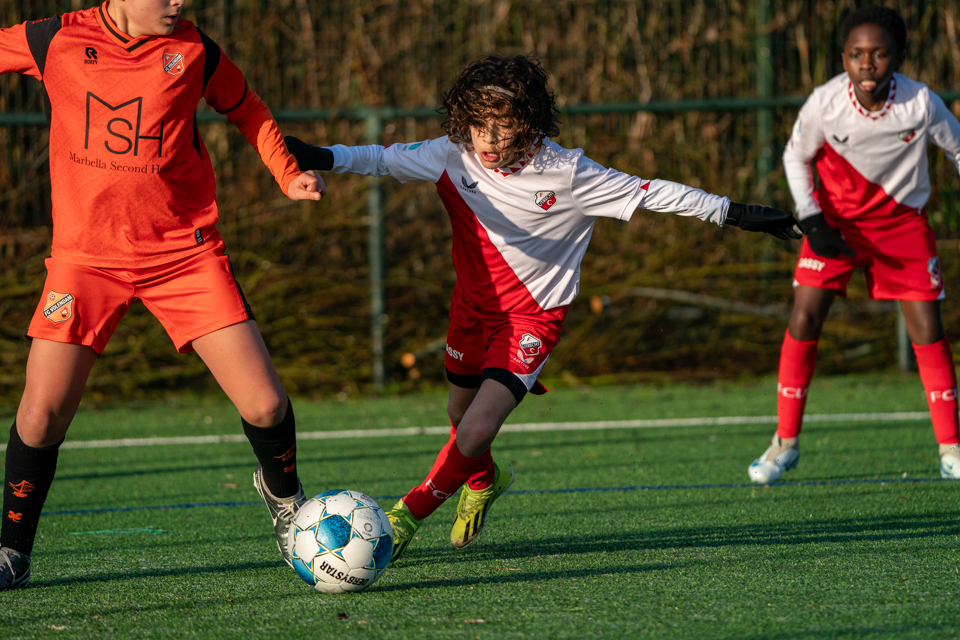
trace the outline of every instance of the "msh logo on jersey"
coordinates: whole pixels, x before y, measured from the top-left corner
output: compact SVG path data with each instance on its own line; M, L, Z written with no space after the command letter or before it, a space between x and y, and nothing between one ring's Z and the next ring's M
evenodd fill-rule
M905 143L910 143L916 136L915 130L905 130L907 131L902 131L897 134L898 139Z
M849 135L846 136L841 139L836 135L834 134L832 137L837 144L845 145L848 141L849 139Z
M165 72L171 75L178 75L182 73L184 69L184 59L182 53L169 53L165 52L162 54L163 68Z
M94 47L85 47L85 57L84 64L92 65L96 65L98 62L98 53Z
M547 210L555 204L557 200L555 192L551 191L540 191L535 193L535 203L544 210Z
M476 189L478 186L478 181L473 182L469 184L465 176L461 176L461 189L467 191L471 193L476 193Z
M137 97L117 105L111 104L88 90L86 102L86 117L84 149L89 149L92 141L98 148L101 142L108 152L118 155L132 154L138 157L142 140L156 140L158 145L156 157L162 157L163 133L163 122L159 122L159 135L151 136L142 134L143 98Z

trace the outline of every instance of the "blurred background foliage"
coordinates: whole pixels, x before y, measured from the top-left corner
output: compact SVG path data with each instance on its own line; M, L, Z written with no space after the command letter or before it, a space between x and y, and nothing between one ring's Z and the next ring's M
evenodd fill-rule
M543 1L365 0L191 0L183 13L222 46L273 110L391 105L399 107L436 106L461 65L486 52L536 54L549 71L560 105L756 96L756 0ZM583 265L581 295L571 306L562 343L546 366L545 376L570 383L749 376L774 374L785 323L781 318L718 311L635 295L634 286L678 289L788 311L797 245L641 210L628 224L601 219ZM237 130L211 122L201 127L217 173L221 222L234 267L289 391L298 395L355 394L370 390L371 365L365 177L327 175L329 194L319 205L288 202ZM682 182L746 202L756 199L756 114L749 110L566 116L559 141L621 171ZM422 352L445 335L449 295L454 281L449 224L433 186L384 181L387 321L385 347L389 391L444 384L442 355ZM14 406L22 389L28 344L21 335L41 293L51 230L45 127L0 126L0 402ZM95 401L119 392L133 397L216 387L196 355L178 355L157 321L136 304L115 334L91 379L89 398ZM841 71L839 23L857 1L769 0L771 20L761 30L772 35L774 95L802 96ZM869 303L862 276L854 276L848 301L838 305L821 342L819 372L881 370L896 366L895 316L890 305ZM909 28L905 73L941 90L960 88L960 0L886 2L902 11ZM958 281L958 175L939 149L930 147L933 194L928 209L939 239L949 294ZM283 130L317 144L363 144L363 123L333 117L326 121L284 123ZM34 79L12 75L0 78L0 109L5 113L42 111L42 87ZM0 0L2 26L86 7L76 0ZM797 109L774 110L776 167L767 200L786 209L793 205L778 161ZM388 120L382 143L438 137L439 119ZM944 304L945 323L952 328L960 321L955 295ZM406 352L421 353L412 369L400 365Z

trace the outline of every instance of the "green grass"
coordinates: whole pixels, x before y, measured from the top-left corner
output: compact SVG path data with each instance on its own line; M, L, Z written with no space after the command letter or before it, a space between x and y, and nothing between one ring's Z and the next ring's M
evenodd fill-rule
M481 540L465 551L455 551L447 540L455 501L443 505L399 562L368 593L326 597L307 588L278 557L265 508L260 504L63 515L57 511L257 500L249 478L256 463L247 444L63 450L34 554L32 588L0 594L0 638L169 637L577 638L584 637L770 638L955 638L960 632L957 598L960 585L960 484L905 481L937 478L938 457L929 422L883 422L874 424L810 424L804 434L802 466L788 475L790 486L683 487L746 482L746 466L762 451L771 433L770 425L502 434L494 454L512 461L518 477L514 490L499 500ZM733 384L555 390L544 398L527 398L510 422L773 414L772 381ZM445 438L423 436L300 442L299 469L308 494L336 487L361 489L388 504L423 478ZM185 401L81 412L69 437L73 440L240 432L234 409L213 401ZM296 405L300 430L444 425L444 394ZM807 410L813 413L925 410L919 380L892 376L817 379ZM660 485L675 488L577 493L522 493L533 490ZM897 482L813 485L802 481L879 479ZM155 532L71 535L80 532L149 528Z

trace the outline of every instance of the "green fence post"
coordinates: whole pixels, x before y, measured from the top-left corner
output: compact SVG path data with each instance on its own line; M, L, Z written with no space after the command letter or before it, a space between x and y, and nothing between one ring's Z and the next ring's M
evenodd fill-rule
M372 368L374 390L381 390L385 385L384 349L384 331L387 319L385 311L384 289L383 284L384 275L382 211L383 197L380 177L370 177L367 193L369 229L368 244L370 280L371 320L371 339L373 355ZM376 144L380 142L383 126L382 118L379 113L374 112L366 116L364 135L368 144Z
M767 28L770 21L770 0L756 0L756 86L757 96L762 101L769 100L773 94L773 73L771 57L772 38ZM759 150L757 161L757 191L756 196L759 201L765 202L769 187L770 175L773 169L773 110L769 107L762 107L757 110L756 137Z

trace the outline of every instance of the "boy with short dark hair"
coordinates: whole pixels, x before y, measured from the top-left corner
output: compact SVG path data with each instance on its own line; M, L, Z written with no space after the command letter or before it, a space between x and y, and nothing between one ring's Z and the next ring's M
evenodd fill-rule
M546 390L536 379L559 338L568 306L578 293L580 264L599 216L628 221L638 207L766 232L785 239L801 237L801 231L790 213L762 207L745 206L677 183L644 179L605 168L584 156L582 150L564 149L549 139L559 133L558 110L543 67L528 57L489 55L465 67L445 97L444 137L406 145L316 148L290 137L285 140L302 168L393 177L403 182L418 180L434 182L453 226L453 260L458 279L453 291L445 361L450 390L448 413L453 429L424 483L413 489L388 512L395 535L394 559L400 556L428 515L463 486L450 541L459 549L472 543L483 529L491 504L514 482L511 465L491 458L490 446L506 418L528 392L542 395Z
M926 150L928 139L951 155L953 162L960 167L960 125L943 101L924 84L896 73L905 56L906 26L898 13L890 8L871 6L852 12L843 23L843 72L816 89L801 109L783 158L786 175L805 234L795 274L795 303L783 341L778 380L778 428L768 449L747 468L751 479L759 483L775 481L798 464L802 417L815 366L818 338L835 295L844 295L854 269L864 267L871 298L900 301L926 394L940 455L942 477L960 479L960 443L956 375L952 353L942 326L938 304L945 294L935 237L924 210L930 191ZM811 163L816 162L821 186L815 191Z
M289 564L286 540L289 522L305 498L296 473L296 440L293 410L231 268L216 223L218 219L213 168L196 126L196 107L201 97L242 131L291 200L319 199L324 187L314 174L301 173L286 148L273 116L218 45L190 23L179 19L183 0L109 0L98 7L0 29L0 73L15 72L33 76L44 83L50 124L50 165L53 212L53 242L43 294L26 334L32 339L24 391L6 450L0 537L0 591L28 586L35 537L43 505L54 477L59 448L78 407L90 371L126 310L139 298L161 322L180 352L197 351L237 408L260 465L254 473L255 486L269 508L279 549Z

